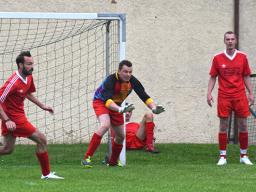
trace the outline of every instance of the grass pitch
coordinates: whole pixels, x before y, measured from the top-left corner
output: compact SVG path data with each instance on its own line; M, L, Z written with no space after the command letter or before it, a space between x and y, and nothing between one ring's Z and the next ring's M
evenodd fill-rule
M9 156L0 156L0 192L66 192L70 191L75 192L127 192L169 192L173 191L178 192L200 192L223 191L227 192L256 191L256 165L250 166L243 165L239 163L239 145L228 145L228 165L223 167L215 166L218 159L218 146L209 144L160 144L156 146L162 152L159 154L153 154L142 151L127 151L127 166L122 168L118 167L107 167L100 162L104 159L106 146L102 145L93 158L94 165L92 169L85 169L81 167L80 161L86 147L82 145L49 145L49 152L51 159L51 170L56 172L61 176L66 178L63 180L40 180L40 168L34 154L34 146L17 146L15 152ZM255 163L255 146L251 146L249 151L251 160Z

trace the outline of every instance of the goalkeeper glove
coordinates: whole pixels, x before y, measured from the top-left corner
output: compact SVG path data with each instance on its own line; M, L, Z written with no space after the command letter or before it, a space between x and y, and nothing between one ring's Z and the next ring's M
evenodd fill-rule
M126 105L122 107L119 108L119 113L124 113L133 111L135 108L133 105L134 104L130 104Z
M156 107L152 109L152 112L155 114L159 114L165 111L164 107L160 105L157 105Z

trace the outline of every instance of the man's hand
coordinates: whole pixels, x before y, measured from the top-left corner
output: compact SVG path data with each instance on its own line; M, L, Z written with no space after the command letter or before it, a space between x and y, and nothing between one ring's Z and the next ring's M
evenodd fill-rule
M207 97L207 102L210 107L212 107L212 103L214 102L213 98L211 94L208 94Z
M14 131L16 129L16 125L15 122L14 122L9 119L5 121L5 124L8 130L10 131Z
M133 111L135 108L133 105L134 104L130 104L126 105L122 107L119 108L119 113L124 113Z
M51 113L52 115L54 112L53 108L45 105L44 106L43 104L42 109Z
M163 106L159 105L158 105L154 108L152 108L152 112L155 114L159 114L165 111L165 108Z
M249 101L249 105L254 105L254 98L253 94L249 94L248 99Z

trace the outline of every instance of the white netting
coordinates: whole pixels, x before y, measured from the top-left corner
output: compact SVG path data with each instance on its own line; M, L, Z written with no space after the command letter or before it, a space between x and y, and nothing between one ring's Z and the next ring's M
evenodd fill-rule
M110 21L106 20L68 20L46 19L0 19L0 70L1 84L3 84L12 73L17 70L15 60L20 51L25 50L30 50L35 62L35 65L33 74L37 90L35 94L40 101L53 107L56 113L53 116L37 107L33 103L26 101L25 108L29 120L40 130L45 133L49 143L77 143L88 142L91 135L97 127L97 123L93 109L91 104L93 95L95 90L106 76L106 57L109 62L109 74L114 72L119 61L119 25L117 20ZM20 143L27 142L21 138ZM106 32L109 24L109 33ZM109 42L107 46L106 42Z

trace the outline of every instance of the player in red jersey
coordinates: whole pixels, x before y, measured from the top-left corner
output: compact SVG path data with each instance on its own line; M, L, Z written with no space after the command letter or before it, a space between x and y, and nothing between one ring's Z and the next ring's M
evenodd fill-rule
M100 144L102 136L107 132L110 127L114 129L115 137L112 147L112 153L110 158L108 161L108 165L113 166L117 165L118 159L123 146L122 144L124 139L124 124L123 113L132 111L134 108L132 104L126 105L122 107L121 104L130 93L134 90L141 100L151 109L153 113L158 114L164 112L164 108L161 106L155 104L153 100L145 91L140 81L135 78L132 74L132 64L129 60L124 60L119 63L118 72L110 75L106 78L96 91L94 95L93 103L93 107L96 115L100 123L100 127L93 135L88 148L81 163L86 168L91 168L91 158L96 150Z
M1 127L3 139L3 146L0 146L0 155L4 155L9 154L13 152L15 143L16 141L16 137L24 137L28 138L36 143L36 155L40 164L42 173L42 179L63 179L63 177L56 176L54 172L50 172L50 165L48 157L47 144L46 140L45 135L35 128L28 120L25 114L24 109L24 102L25 98L29 99L30 101L34 103L42 109L47 111L53 114L53 110L52 108L41 103L33 94L35 91L35 87L32 74L34 62L32 57L29 51L23 51L17 56L16 61L18 69L15 73L14 72L11 76L0 89L0 113L2 121L2 125Z
M145 151L153 153L159 153L159 149L158 151L154 146L154 139L155 141L154 135L154 131L155 125L153 121L153 114L151 113L145 113L141 121L142 122L130 122L130 120L132 116L132 110L131 112L127 112L125 113L126 125L125 124L126 132L126 149L131 150L136 150L145 148ZM113 144L114 133L112 128L111 130L111 136L112 142Z
M154 146L154 131L155 125L153 121L153 114L151 113L145 113L140 123L134 122L130 122L131 116L132 116L132 112L126 112L126 116L125 114L126 120L126 148L131 150L136 149L140 149L144 148L148 152L155 153L159 153L159 149L158 151Z
M228 118L231 112L233 110L237 118L237 124L239 131L240 153L240 163L248 165L252 165L251 161L249 160L247 152L248 146L248 139L247 118L250 114L249 109L249 105L254 104L254 98L250 78L251 71L248 62L246 54L240 51L235 48L237 41L236 36L233 31L229 31L224 34L224 42L226 46L225 50L215 55L213 59L212 64L210 71L210 77L208 87L207 102L209 106L212 106L213 101L212 92L216 82L218 76L218 83L219 87L218 92L218 100L217 104L218 116L220 120L220 127L218 136L219 140L220 158L217 165L223 165L227 164L226 155L227 140ZM245 86L249 93L247 98L245 90Z

